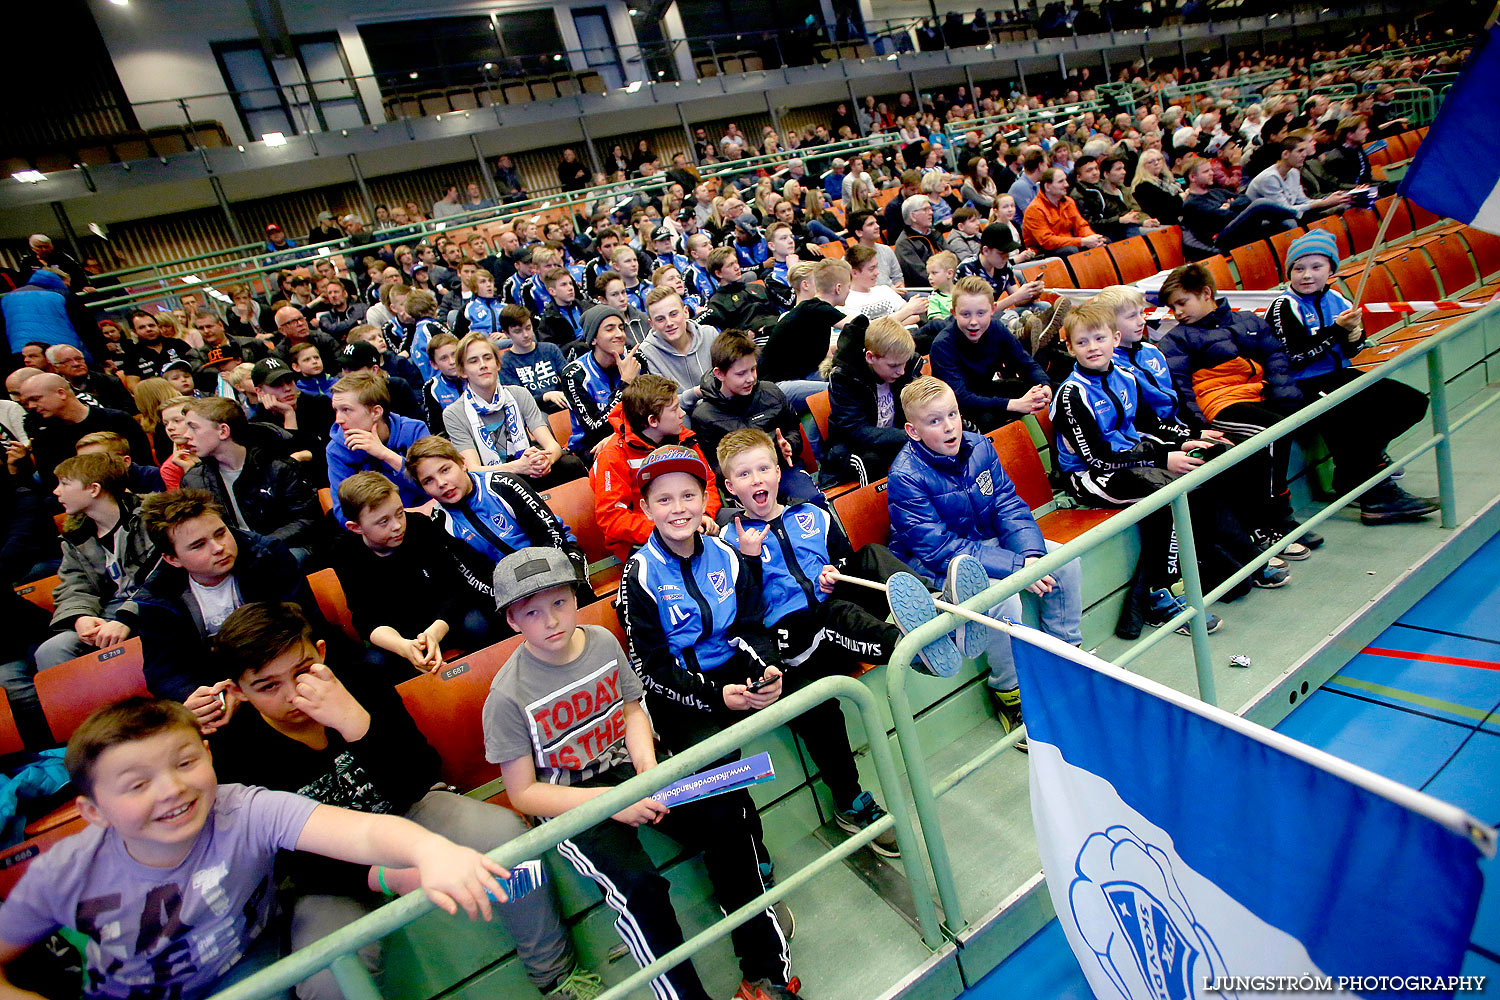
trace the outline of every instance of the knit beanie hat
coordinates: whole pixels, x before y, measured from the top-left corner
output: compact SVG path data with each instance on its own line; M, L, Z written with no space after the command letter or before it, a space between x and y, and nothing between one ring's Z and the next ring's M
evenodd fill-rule
M585 343L592 344L604 320L611 315L624 321L625 317L621 311L611 306L600 304L592 307L585 312L582 317L583 339Z
M1305 256L1319 254L1323 255L1329 259L1331 265L1336 268L1340 258L1337 243L1333 235L1326 230L1318 229L1311 229L1291 243L1286 253L1285 266L1288 273L1295 262Z

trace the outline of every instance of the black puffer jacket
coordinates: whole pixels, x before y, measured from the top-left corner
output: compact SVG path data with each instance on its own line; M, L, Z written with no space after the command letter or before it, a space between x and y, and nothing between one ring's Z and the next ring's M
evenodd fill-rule
M724 393L720 384L710 371L701 382L702 397L693 412L691 422L701 448L716 476L719 472L717 450L719 442L732 431L750 428L759 429L774 437L777 429L791 446L794 462L800 461L802 445L799 419L779 387L772 382L758 381L747 396L729 396ZM721 495L729 496L720 482Z
M212 494L228 518L232 518L236 504L246 521L248 530L276 539L289 547L311 547L321 540L323 517L316 495L303 476L298 462L275 457L267 451L252 447L247 450L245 464L233 487L235 504L231 504L228 489L214 457L204 458L184 474L181 486L206 490Z
M901 391L920 374L922 359L914 353L904 372L891 386L895 411L892 427L876 427L878 414L877 379L865 357L864 341L869 319L861 315L850 320L840 332L829 380L830 411L828 440L825 449L826 461L838 474L849 474L851 454L859 456L872 477L877 478L880 472L888 468L908 439L904 431L905 417L900 401Z

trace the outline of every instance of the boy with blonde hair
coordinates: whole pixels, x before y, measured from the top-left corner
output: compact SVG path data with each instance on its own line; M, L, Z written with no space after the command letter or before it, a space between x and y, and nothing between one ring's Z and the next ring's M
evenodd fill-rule
M880 470L887 469L906 442L905 417L900 401L901 393L921 371L912 334L895 318L885 317L867 325L861 337L860 324L851 324L840 335L829 376L829 439L825 455L829 471L835 475L853 475L863 483L879 479Z
M930 257L925 265L928 282L932 289L927 298L927 306L925 317L928 321L944 319L952 314L952 294L954 289L955 273L959 263L959 258L955 253L945 250Z
M963 407L967 417L986 432L1025 415L1044 411L1053 397L1047 372L995 317L997 310L993 288L983 278L965 277L954 284L953 313L932 342L931 361L933 374L950 386L957 402Z
M954 391L940 379L925 376L914 379L900 394L908 441L893 463L888 476L892 551L930 585L941 584L946 599L959 604L1045 555L1057 545L1044 539L1033 515L1008 478L992 443L984 435L966 430ZM1066 643L1081 645L1081 566L1076 559L1025 588L1040 599L1041 629ZM989 668L988 684L997 697L1002 725L1009 731L1022 723L1019 687L1008 635L986 628L983 637L960 631L960 650L970 657L983 652ZM990 609L991 616L1018 620L1022 614L1019 594Z

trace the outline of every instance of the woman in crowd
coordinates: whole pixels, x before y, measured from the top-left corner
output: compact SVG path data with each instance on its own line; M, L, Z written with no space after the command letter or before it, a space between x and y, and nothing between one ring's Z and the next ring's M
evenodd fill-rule
M1140 157L1131 191L1142 211L1165 226L1180 224L1183 204L1183 191L1168 168L1164 154L1159 150L1146 150Z
M989 162L982 156L974 156L967 159L962 168L965 179L960 190L960 196L962 201L972 206L985 215L989 214L998 194L997 186L989 171Z

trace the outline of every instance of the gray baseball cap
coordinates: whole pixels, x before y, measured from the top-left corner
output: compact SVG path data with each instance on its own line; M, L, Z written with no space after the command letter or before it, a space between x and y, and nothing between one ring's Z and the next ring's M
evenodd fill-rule
M548 547L533 547L511 553L502 558L496 566L492 578L496 609L502 612L511 604L537 593L559 586L574 586L581 594L584 581L580 579L573 563L561 549Z

